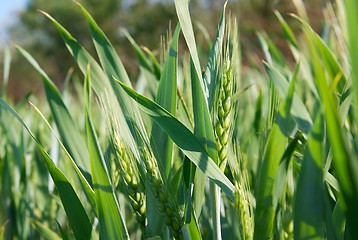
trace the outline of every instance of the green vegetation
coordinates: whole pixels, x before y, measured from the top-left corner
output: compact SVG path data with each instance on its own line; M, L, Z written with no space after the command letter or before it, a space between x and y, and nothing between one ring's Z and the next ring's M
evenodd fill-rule
M134 36L123 30L137 57L141 75L134 89L123 63L112 44L95 20L79 2L74 3L89 27L94 49L89 52L54 16L42 11L42 15L61 38L83 75L83 84L68 71L62 90L58 89L51 78L30 53L20 46L15 47L41 77L46 100L29 94L16 104L11 101L6 91L11 65L11 53L5 48L3 77L0 102L0 194L0 239L225 239L358 239L358 180L357 109L355 105L358 98L357 86L358 74L354 66L358 61L355 44L358 40L357 18L358 6L354 0L338 0L334 4L328 4L324 11L326 31L321 36L313 30L302 1L293 1L298 13L290 16L301 28L301 33L295 33L279 12L275 12L293 59L291 63L265 32L258 32L258 36L265 58L260 66L243 67L239 32L240 24L227 11L227 5L223 6L216 34L205 62L202 47L196 40L202 32L195 33L187 0L174 0L178 21L175 31L169 32L160 50L163 57L159 60L154 52L137 44ZM180 37L186 42L186 47L179 45ZM74 87L74 91L69 90L69 81Z

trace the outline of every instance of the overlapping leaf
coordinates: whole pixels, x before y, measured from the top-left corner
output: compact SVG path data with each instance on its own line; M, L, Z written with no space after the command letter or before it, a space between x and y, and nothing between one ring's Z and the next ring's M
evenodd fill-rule
M120 86L134 99L138 102L151 117L171 138L192 162L211 179L214 183L218 185L222 190L230 199L234 200L233 189L234 189L232 184L215 163L209 156L200 142L190 130L185 127L181 122L174 117L167 111L157 104L146 97L140 95L130 88L119 81Z

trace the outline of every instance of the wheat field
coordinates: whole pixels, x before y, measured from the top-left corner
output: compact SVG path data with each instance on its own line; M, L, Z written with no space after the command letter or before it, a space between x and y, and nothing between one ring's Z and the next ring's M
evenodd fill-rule
M19 46L15 48L39 74L46 96L27 95L17 104L7 95L6 88L9 71L16 71L16 66L11 66L11 50L4 50L4 72L0 103L0 239L257 239L358 239L358 144L357 137L358 109L358 2L354 0L337 0L328 2L324 12L326 30L322 33L314 32L302 0L292 0L298 14L287 15L275 12L292 59L276 46L269 33L261 32L257 34L264 58L259 65L244 66L239 33L240 25L230 13L225 3L208 56L204 56L196 40L199 34L192 22L188 0L174 0L178 20L174 31L170 31L160 52L164 57L163 61L153 52L138 45L125 29L123 33L131 43L138 60L140 77L137 82L129 78L124 65L108 38L88 12L77 2L72 3L81 10L90 30L96 53L94 57L58 21L45 12L38 13L45 16L62 37L65 47L73 57L82 74L82 80L75 79L70 70L66 82L70 81L74 86L75 94L66 85L60 90L28 51ZM300 27L300 31L293 31L287 20L292 18ZM178 43L183 39L185 47Z

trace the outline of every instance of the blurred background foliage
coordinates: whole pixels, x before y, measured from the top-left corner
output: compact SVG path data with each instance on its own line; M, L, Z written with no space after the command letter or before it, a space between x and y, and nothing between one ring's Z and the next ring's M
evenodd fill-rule
M76 65L68 52L64 50L61 38L53 26L38 10L42 10L49 13L71 32L78 41L88 49L93 51L92 43L88 28L78 8L75 7L71 0L29 0L26 8L16 16L16 20L7 30L10 45L16 44L21 46L31 53L44 68L57 85L61 86L69 69ZM89 11L112 42L124 63L132 81L136 80L139 72L134 52L129 42L119 28L126 28L137 43L146 47L155 53L159 53L161 39L157 36L164 36L170 27L172 30L177 22L173 0L80 0L81 4ZM265 31L269 33L272 39L284 53L290 54L282 36L282 32L272 9L276 9L284 15L295 11L291 0L230 0L227 8L238 18L239 28L243 54L243 63L261 67L261 61L262 57L257 36L257 31ZM196 29L197 38L204 54L208 51L208 44L205 33L213 40L224 0L191 0L191 10ZM16 69L12 69L8 89L8 93L15 101L19 99L31 89L35 92L40 92L41 86L38 76L28 63L14 51L12 62ZM308 0L304 2L310 16L316 16L312 26L316 31L321 32L324 28L323 24L322 9L327 0ZM295 20L288 18L288 22L292 21L290 26L294 28ZM0 46L0 55L3 50Z

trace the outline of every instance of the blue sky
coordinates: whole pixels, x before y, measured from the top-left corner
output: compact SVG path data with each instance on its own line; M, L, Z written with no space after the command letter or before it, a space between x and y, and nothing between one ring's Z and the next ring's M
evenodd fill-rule
M24 8L26 5L27 0L0 0L0 35L3 35L6 27L10 22L14 20L14 18L13 17L16 12Z
M20 10L25 7L27 0L0 0L0 21L2 24L5 20L6 22L8 18L11 18L12 13L13 13L20 9Z

